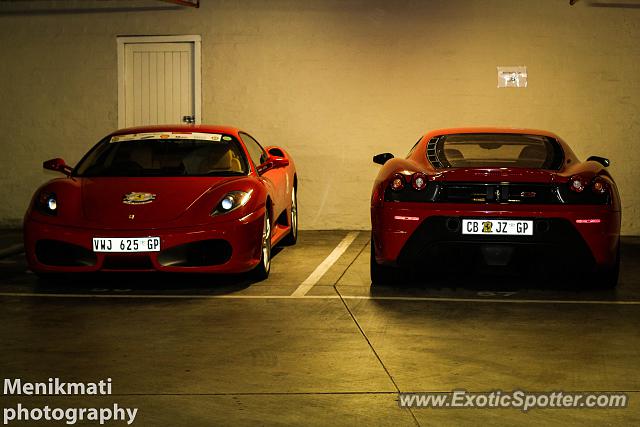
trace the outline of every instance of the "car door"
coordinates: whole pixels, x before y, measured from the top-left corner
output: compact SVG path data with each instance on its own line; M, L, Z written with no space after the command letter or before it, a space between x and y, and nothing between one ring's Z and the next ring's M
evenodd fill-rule
M274 207L274 214L276 218L287 205L284 199L285 193L285 178L286 169L282 168L271 168L260 174L260 178L269 189ZM251 159L257 170L259 166L263 164L269 158L268 154L259 143L256 139L241 131L240 136L248 151Z

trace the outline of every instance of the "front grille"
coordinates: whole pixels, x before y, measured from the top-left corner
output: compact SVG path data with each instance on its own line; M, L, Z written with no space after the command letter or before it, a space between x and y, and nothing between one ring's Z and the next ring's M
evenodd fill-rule
M39 262L46 265L61 267L83 267L96 265L97 259L96 255L91 251L83 247L65 242L54 240L40 240L36 242L35 250L36 256Z
M138 270L142 271L153 270L154 267L148 255L118 254L114 255L106 255L102 267L103 270L125 270L134 271Z
M211 266L223 264L230 260L232 253L231 245L225 240L219 239L209 239L211 240L196 241L170 248L161 252L158 256L158 261L162 266L181 267L198 267Z

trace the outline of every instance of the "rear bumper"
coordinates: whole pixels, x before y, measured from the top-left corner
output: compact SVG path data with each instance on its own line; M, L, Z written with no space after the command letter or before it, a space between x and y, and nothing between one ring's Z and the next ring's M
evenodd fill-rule
M599 268L605 268L614 264L616 260L620 226L620 212L612 211L609 206L566 205L562 206L538 205L517 206L497 205L490 208L486 205L384 202L381 206L372 207L372 227L375 246L375 256L378 263L390 265L405 265L414 263L437 262L455 257L459 262L461 257L468 258L478 256L490 261L492 252L497 258L496 265L501 263L500 259L507 252L517 252L518 257L535 257L542 261L556 262L560 264L572 261L589 263ZM513 219L529 219L534 221L534 236L473 236L463 235L460 229L456 229L455 224L464 218ZM579 223L575 221L586 219L599 219L597 223Z
M241 219L194 227L166 229L110 230L52 225L39 222L27 217L24 224L24 235L25 253L29 267L32 271L41 273L66 272L129 271L152 271L206 273L238 273L250 270L260 262L260 252L264 207ZM92 252L92 238L129 238L150 236L160 237L160 252L129 253L110 253Z

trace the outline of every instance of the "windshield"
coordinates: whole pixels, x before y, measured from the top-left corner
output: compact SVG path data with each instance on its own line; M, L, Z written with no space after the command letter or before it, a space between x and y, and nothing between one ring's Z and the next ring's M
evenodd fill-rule
M246 159L238 141L231 135L195 133L177 133L166 132L158 133L113 136L100 142L81 160L74 172L75 176L90 177L119 176L123 177L156 176L168 177L177 176L215 176L246 175L248 170Z
M515 167L545 169L559 169L563 160L563 153L557 141L546 136L518 134L452 134L443 136L435 140L437 156L436 162L431 158L432 163L441 163L436 167Z

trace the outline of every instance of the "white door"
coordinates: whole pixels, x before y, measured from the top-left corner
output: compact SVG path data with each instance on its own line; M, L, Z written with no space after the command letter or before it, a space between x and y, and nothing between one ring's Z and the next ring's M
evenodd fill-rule
M186 122L200 123L200 36L160 36L156 37L118 37L119 81L119 111L118 122L120 128L135 126L161 124L174 124Z

